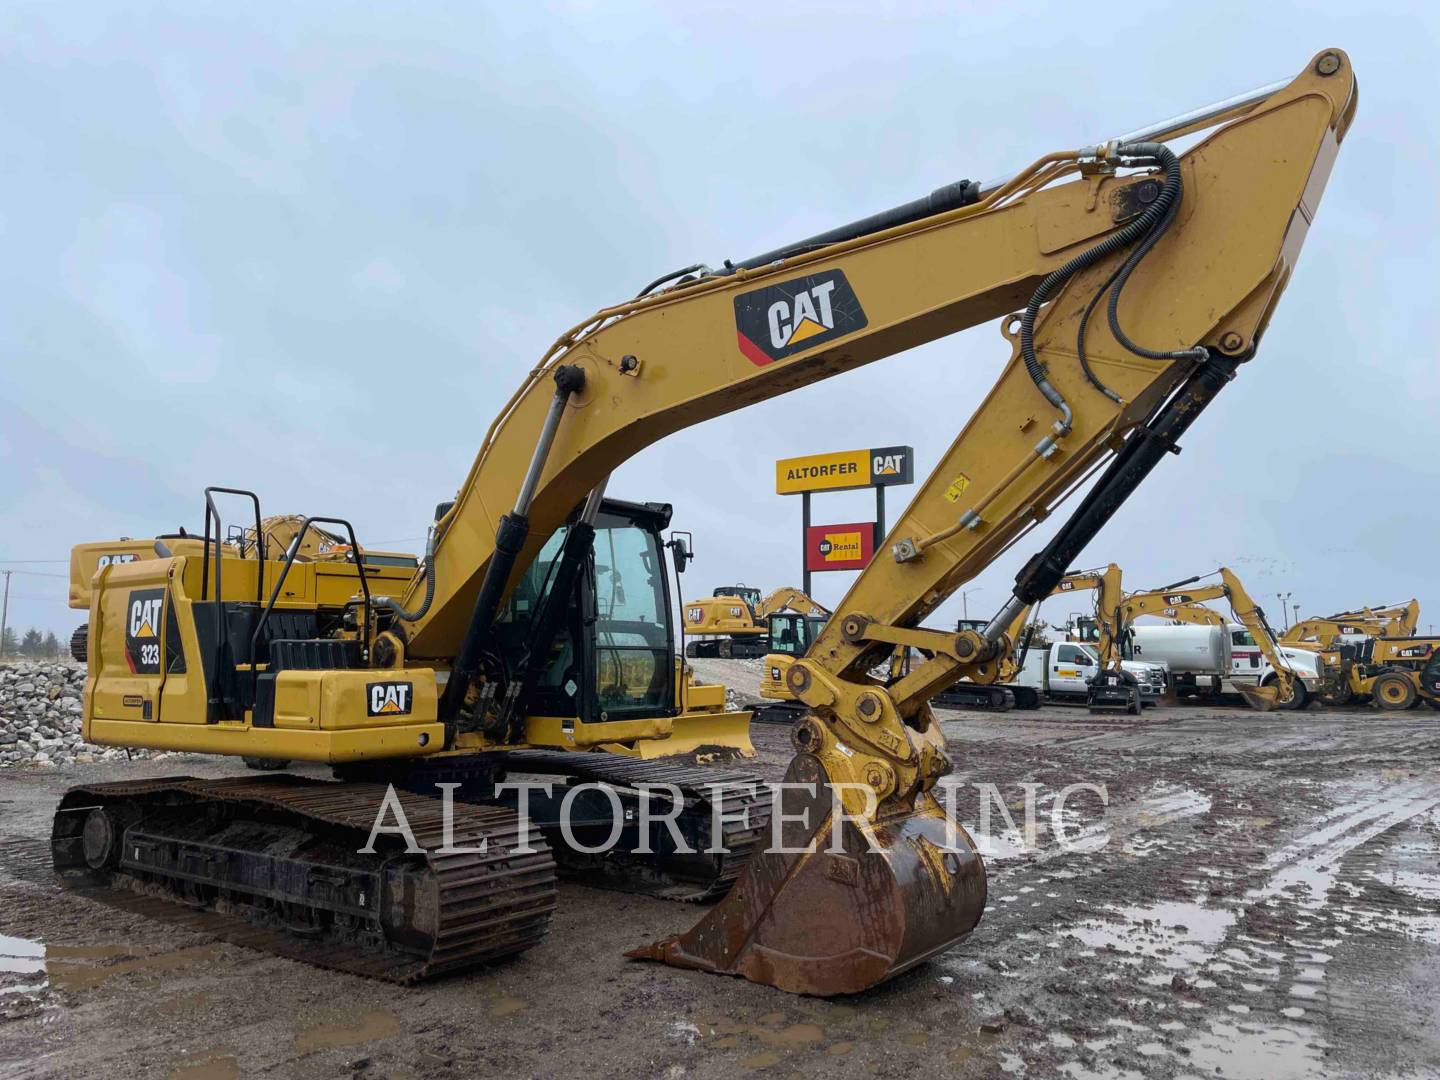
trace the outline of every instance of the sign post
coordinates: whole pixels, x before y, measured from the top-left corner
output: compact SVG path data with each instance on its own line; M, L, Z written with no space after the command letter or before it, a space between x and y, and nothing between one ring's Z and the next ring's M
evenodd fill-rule
M776 460L776 494L802 496L802 589L810 595L813 572L864 569L886 534L885 487L913 483L913 448L906 446L876 447ZM864 489L872 486L876 494L875 520L871 522L813 526L810 499L813 493Z

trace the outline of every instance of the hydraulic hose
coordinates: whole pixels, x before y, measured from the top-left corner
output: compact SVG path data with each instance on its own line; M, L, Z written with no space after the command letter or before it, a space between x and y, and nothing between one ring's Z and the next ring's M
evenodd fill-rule
M1166 175L1158 196L1139 216L1095 246L1074 257L1047 276L1033 294L1021 318L1021 351L1028 375L1048 401L1063 414L1056 431L1062 435L1070 430L1072 413L1062 394L1048 380L1046 369L1036 354L1033 339L1035 321L1042 306L1054 297L1072 276L1132 245L1139 245L1105 284L1085 312L1086 321L1100 295L1109 291L1111 328L1118 341L1129 350L1150 359L1203 359L1206 354L1203 349L1172 353L1156 353L1136 345L1120 330L1117 313L1119 293L1137 264L1151 250L1173 220L1183 196L1183 181L1178 157L1163 144L1144 142L1119 145L1112 153L1125 164L1155 163L1163 167ZM1083 337L1085 323L1082 319L1079 341L1081 361L1084 366ZM1100 385L1086 366L1086 374L1096 385Z
M419 607L413 611L406 610L398 599L386 596L377 597L374 602L377 608L389 610L394 616L402 621L411 622L417 621L427 613L433 603L436 587L435 548L436 528L432 525L428 531L425 556L426 570L425 596ZM361 560L363 573L363 554Z

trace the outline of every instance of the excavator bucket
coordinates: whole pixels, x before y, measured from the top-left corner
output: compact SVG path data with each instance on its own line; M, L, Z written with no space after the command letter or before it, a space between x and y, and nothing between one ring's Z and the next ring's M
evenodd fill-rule
M1262 687L1250 688L1237 688L1241 696L1250 707L1262 712L1267 712L1283 707L1278 699L1279 690L1277 686L1271 685Z
M843 817L838 838L832 832L834 798L819 759L801 752L791 763L785 782L802 786L781 789L782 827L752 859L728 895L687 932L630 952L629 956L702 971L739 976L790 992L826 996L859 992L876 985L945 950L967 936L978 922L986 901L986 872L969 836L957 825L951 826L938 802L925 794L912 810L865 825Z

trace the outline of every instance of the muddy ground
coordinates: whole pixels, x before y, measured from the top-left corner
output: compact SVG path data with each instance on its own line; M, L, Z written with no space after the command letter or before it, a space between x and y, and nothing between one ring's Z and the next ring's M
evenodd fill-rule
M0 1076L14 1077L296 1077L577 1076L894 1075L1128 1077L1440 1076L1440 712L1261 714L1242 709L1160 708L1138 720L1093 718L1082 710L1050 708L1033 713L945 715L959 782L996 784L1022 825L1026 783L1036 794L1041 829L1029 851L992 816L989 907L975 934L952 951L861 997L830 1001L800 998L729 979L625 961L623 950L689 926L695 907L566 885L548 943L498 967L408 990L277 959L59 891L48 872L48 817L63 788L78 782L183 772L216 776L236 766L202 759L12 771L0 778L0 948ZM789 754L784 731L756 728L757 771L777 778ZM1054 795L1072 783L1104 785L1109 805L1082 791L1054 818ZM977 822L979 796L968 786L958 805ZM1057 843L1056 823L1073 843Z

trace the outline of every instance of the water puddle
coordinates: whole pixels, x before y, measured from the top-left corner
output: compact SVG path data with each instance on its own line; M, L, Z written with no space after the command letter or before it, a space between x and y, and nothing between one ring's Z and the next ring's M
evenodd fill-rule
M46 947L41 942L0 934L0 973L26 975L44 972L46 967L45 960Z
M763 1015L757 1023L746 1023L725 1019L699 1020L694 1024L678 1019L671 1026L672 1036L720 1050L741 1048L746 1039L759 1044L754 1053L740 1061L741 1068L751 1071L767 1069L781 1063L790 1051L818 1047L828 1039L820 1025L805 1022L787 1023L787 1015L778 1011ZM832 1056L846 1056L854 1050L854 1042L836 1042L826 1048L825 1053Z
M1200 1072L1223 1075L1228 1080L1296 1080L1325 1074L1322 1060L1323 1046L1310 1029L1299 1026L1280 1026L1267 1024L1263 1029L1226 1023L1215 1023L1206 1033L1185 1044L1190 1065Z
M321 1025L297 1034L295 1041L295 1049L301 1053L330 1048L356 1045L396 1035L401 1031L398 1019L389 1013L377 1010L371 1010L346 1023Z
M1168 785L1156 785L1141 799L1134 812L1135 818L1142 827L1148 828L1166 824L1210 811L1213 801L1211 796L1193 789L1176 787Z
M1145 959L1157 960L1166 968L1179 970L1199 967L1212 955L1235 923L1237 914L1233 909L1213 908L1192 902L1166 902L1142 907L1107 908L1123 921L1097 920L1075 926L1067 931L1092 948L1113 950L1129 957L1135 962Z
M58 989L77 991L93 989L113 978L124 975L149 973L162 974L215 959L218 953L213 946L199 946L146 956L135 956L133 951L120 947L99 947L95 948L52 946L49 953L49 971L52 982ZM118 957L132 957L111 963L92 963L93 960L114 960Z

